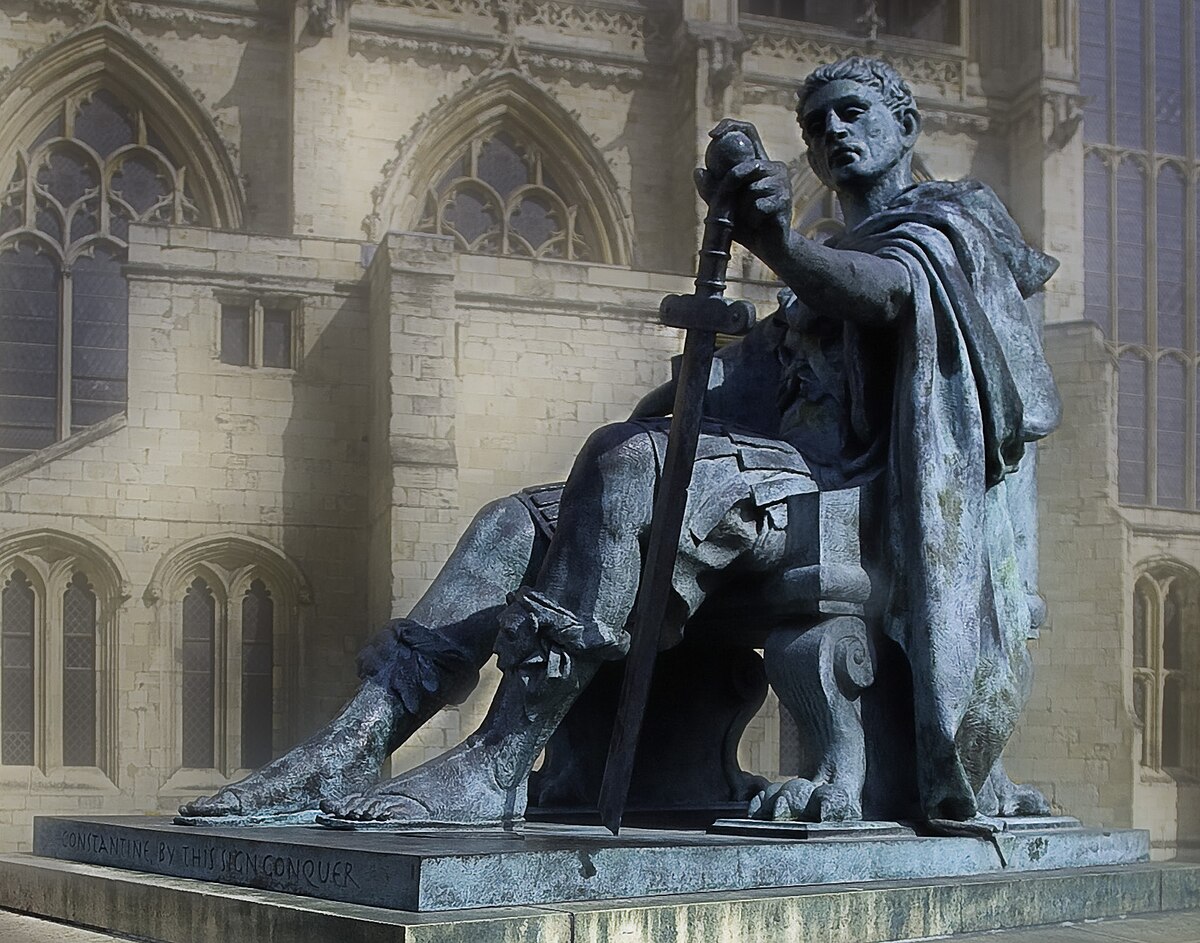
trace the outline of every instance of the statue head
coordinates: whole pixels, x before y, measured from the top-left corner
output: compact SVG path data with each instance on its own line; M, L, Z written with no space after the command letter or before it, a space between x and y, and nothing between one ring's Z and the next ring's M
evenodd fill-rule
M901 176L910 174L911 152L920 130L920 116L912 92L902 77L889 64L874 58L851 57L818 67L804 81L798 91L797 116L813 170L826 185L838 191L870 185L884 174L894 176L898 168Z

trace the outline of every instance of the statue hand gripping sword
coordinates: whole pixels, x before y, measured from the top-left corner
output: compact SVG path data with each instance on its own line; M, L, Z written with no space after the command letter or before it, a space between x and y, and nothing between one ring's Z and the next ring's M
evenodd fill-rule
M750 302L726 300L724 293L734 226L733 207L736 196L721 185L721 179L733 167L746 160L767 159L754 127L746 123L725 119L713 129L705 157L706 168L715 184L705 223L694 294L665 296L660 306L660 323L686 330L662 475L655 499L623 683L599 799L602 823L618 834L625 809L639 737L672 586L672 579L703 415L703 406L718 334L742 335L752 328L756 313Z

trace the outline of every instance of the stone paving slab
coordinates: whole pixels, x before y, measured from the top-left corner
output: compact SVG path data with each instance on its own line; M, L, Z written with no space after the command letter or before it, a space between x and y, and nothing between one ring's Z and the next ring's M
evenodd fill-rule
M34 851L38 856L406 911L431 912L483 907L536 906L568 902L752 891L874 881L964 877L1131 863L1149 859L1149 838L1144 830L1063 829L1027 830L997 835L998 848L978 838L915 835L789 839L774 837L711 835L698 831L625 829L616 838L600 827L528 824L520 837L498 833L423 834L340 831L311 826L249 829L181 827L164 818L145 816L80 817L46 816L35 818Z

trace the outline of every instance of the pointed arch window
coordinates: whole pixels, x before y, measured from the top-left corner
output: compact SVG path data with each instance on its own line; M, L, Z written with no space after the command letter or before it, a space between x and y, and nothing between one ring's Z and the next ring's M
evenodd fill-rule
M172 153L145 112L125 102L104 86L94 86L61 102L27 147L17 151L15 169L0 194L0 465L6 464L125 410L127 397L128 297L121 266L126 256L129 224L135 222L206 224L205 215L192 195L184 164Z
M46 531L20 534L0 545L0 766L36 766L44 773L56 768L98 769L112 779L116 772L114 730L116 697L114 668L117 645L117 611L121 602L119 573L100 550L68 536Z
M0 594L0 723L0 765L33 765L35 758L35 593L26 574L21 569L14 569L9 575Z
M231 567L216 554L186 572L178 609L181 656L177 719L178 757L182 770L215 770L225 775L261 767L289 745L288 709L295 696L289 693L294 665L288 661L289 647L282 642L297 615L298 589L272 569L237 560Z
M1133 714L1142 735L1141 766L1154 770L1195 772L1200 763L1200 732L1195 719L1198 705L1196 686L1200 676L1200 577L1188 569L1167 562L1151 566L1135 583L1132 626Z
M182 765L187 768L212 768L215 764L214 738L215 716L215 679L216 604L211 587L205 579L197 577L186 590L182 610Z
M447 168L427 190L418 231L452 236L459 250L484 254L601 262L595 214L567 176L552 167L545 153L514 128L494 127L469 140L452 155Z

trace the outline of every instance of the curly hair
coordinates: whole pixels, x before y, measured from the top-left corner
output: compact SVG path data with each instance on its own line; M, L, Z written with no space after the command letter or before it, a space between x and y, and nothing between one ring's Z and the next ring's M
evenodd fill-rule
M801 115L808 98L820 88L836 80L848 80L872 87L879 91L884 103L900 121L907 112L919 113L915 99L907 83L893 67L880 59L854 56L820 66L805 79L797 91L798 102L796 108L797 115Z

